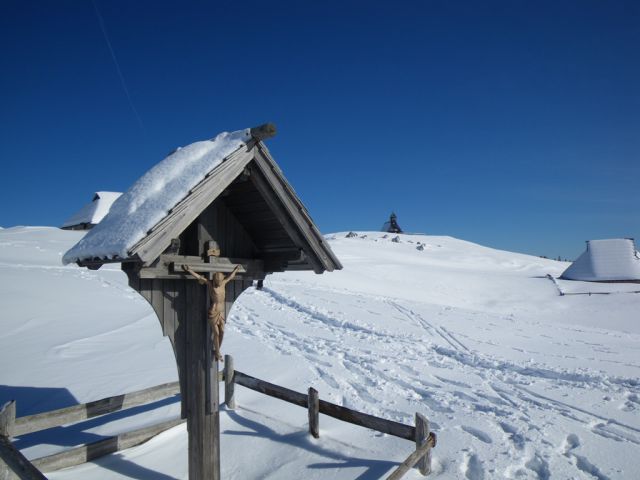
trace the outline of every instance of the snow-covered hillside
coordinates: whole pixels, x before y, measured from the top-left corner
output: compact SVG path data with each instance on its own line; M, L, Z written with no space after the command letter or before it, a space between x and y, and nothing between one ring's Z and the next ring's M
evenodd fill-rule
M640 453L640 299L637 285L559 282L562 289L574 293L613 291L612 295L561 295L546 275L558 276L568 264L488 248L449 237L399 235L399 243L377 232L365 232L348 239L344 233L328 236L345 269L320 276L305 272L271 275L262 291L246 290L230 314L223 352L234 355L239 370L302 392L313 385L323 398L366 412L411 424L416 410L429 417L440 441L433 454L434 478L560 478L634 478ZM22 415L137 389L177 379L173 355L148 304L126 286L125 276L113 266L94 272L72 266L61 267L60 257L83 233L33 227L0 229L0 402L16 397ZM321 438L315 441L306 434L306 411L238 387L238 411L221 411L223 475L227 478L380 478L406 457L413 444L321 416ZM181 425L143 445L84 466L49 474L50 478L186 478L186 431ZM173 399L136 412L87 421L86 428L66 429L15 440L29 458L178 414L179 406ZM254 451L255 459L248 464L238 452ZM413 471L408 478L421 478Z

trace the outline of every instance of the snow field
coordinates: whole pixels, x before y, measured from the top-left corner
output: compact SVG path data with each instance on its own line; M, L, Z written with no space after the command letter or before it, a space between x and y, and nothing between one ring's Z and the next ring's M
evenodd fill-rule
M330 236L331 247L345 266L344 270L320 276L302 271L269 276L262 291L248 289L237 301L228 320L223 353L234 354L236 369L301 392L313 385L323 398L358 410L410 424L417 410L428 416L440 441L433 453L434 478L632 479L640 450L640 294L560 296L545 274L559 275L568 264L483 247L448 237L400 235L397 243L377 232L364 232L351 239L341 233ZM171 349L148 305L128 288L123 274L111 268L92 272L74 267L59 267L60 252L77 241L79 233L31 228L0 230L0 282L4 314L0 338L1 384L68 391L78 403L177 379ZM380 478L411 452L411 443L321 416L318 441L306 435L306 410L237 387L239 411L221 411L223 474L231 478ZM186 432L181 425L138 447L83 466L51 474L50 478L186 478ZM176 402L90 426L87 432L99 436L176 415ZM58 436L24 450L30 456L39 456L43 450L63 448ZM35 410L55 408L64 402L53 395L28 407ZM588 292L592 284L571 282L570 288ZM596 286L601 290L624 292L616 284ZM253 463L237 452L253 451ZM406 478L420 478L416 471Z

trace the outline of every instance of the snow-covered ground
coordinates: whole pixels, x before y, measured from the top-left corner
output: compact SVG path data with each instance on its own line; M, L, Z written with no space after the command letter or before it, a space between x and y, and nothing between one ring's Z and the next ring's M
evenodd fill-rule
M618 479L636 477L640 450L640 302L639 285L598 284L558 281L564 292L615 292L609 295L559 295L557 287L545 275L558 276L569 264L487 248L450 237L400 235L397 243L377 232L364 232L351 239L343 233L328 236L345 269L320 276L302 271L270 276L261 292L250 288L237 300L229 320L222 352L234 355L237 369L302 392L314 385L322 398L386 418L411 424L416 410L428 416L440 442L433 453L434 478ZM114 265L95 272L61 264L61 256L83 234L42 227L0 228L0 402L17 398L19 416L143 388L177 379L171 348L146 301L127 287L125 277ZM415 448L411 443L321 416L320 440L309 438L305 410L238 387L238 411L221 410L223 477L228 478L380 478L389 472ZM53 479L146 478L187 478L185 425L162 434L143 445L82 466L48 474ZM15 443L30 458L177 415L180 408L175 398L146 407L94 419L78 427L67 427L15 439ZM416 471L406 478L421 478ZM246 451L254 453L247 463Z

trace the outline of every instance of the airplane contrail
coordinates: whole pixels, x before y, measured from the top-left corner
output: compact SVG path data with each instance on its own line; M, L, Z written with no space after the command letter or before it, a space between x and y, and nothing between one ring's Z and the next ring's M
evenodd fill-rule
M91 0L94 7L103 36L110 52L112 58L123 89L131 109L133 111L134 115L143 132L145 128L141 118L133 102L128 88L115 53L111 43L101 14L98 8L95 0Z

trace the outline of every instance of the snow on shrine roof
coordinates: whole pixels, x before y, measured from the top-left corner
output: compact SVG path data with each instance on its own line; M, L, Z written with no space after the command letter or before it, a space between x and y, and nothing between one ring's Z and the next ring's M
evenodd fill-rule
M87 204L63 223L62 228L75 226L83 224L89 224L96 225L105 217L115 200L123 194L119 192L110 192L102 191L100 192L95 192L92 202Z
M632 239L606 239L587 241L587 250L562 273L561 278L572 280L593 281L621 281L640 280L640 259Z
M167 215L170 210L181 200L212 170L228 156L246 143L251 137L250 128L229 133L225 131L212 139L193 143L178 149L148 171L114 202L105 218L63 256L62 263L67 264L84 260L98 258L104 259L127 258L129 249L146 235L148 231Z

